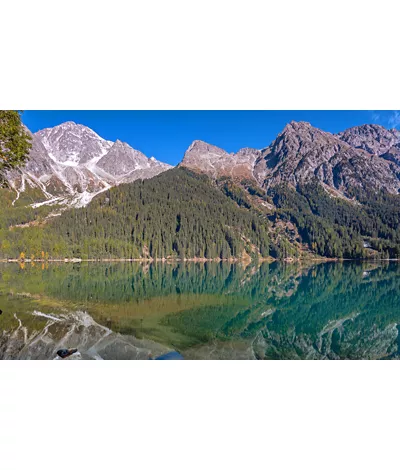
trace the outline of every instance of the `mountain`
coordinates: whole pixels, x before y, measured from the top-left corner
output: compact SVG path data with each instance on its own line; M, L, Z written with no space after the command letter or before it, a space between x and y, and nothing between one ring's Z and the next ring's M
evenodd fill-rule
M238 183L244 180L252 180L256 186L267 190L280 184L287 184L294 187L317 179L328 191L347 198L354 188L384 190L396 195L400 190L400 132L395 129L388 130L379 125L367 125L354 127L336 135L318 129L305 122L290 122L270 145L262 149L243 148L236 153L229 153L218 147L196 139L186 151L180 166L203 173L214 179L227 177ZM119 140L113 142L105 140L88 127L69 121L58 126L42 130L32 135L32 147L27 165L21 170L9 172L9 185L16 190L16 202L24 192L24 201L30 203L32 207L56 205L60 207L79 207L88 204L94 196L115 185L150 178L172 167L147 156Z
M389 130L379 125L367 124L360 126L356 126L348 129L343 132L336 134L339 138L353 147L364 150L371 154L382 156L389 152L394 147L400 147L400 132L396 129L391 129Z
M2 257L15 256L21 252L38 253L47 251L53 257L136 258L214 258L222 259L250 257L299 258L317 255L332 258L400 258L400 201L399 132L372 125L355 127L336 135L320 130L305 122L289 122L269 146L259 149L244 148L233 154L200 140L195 140L186 151L180 165L174 169L142 154L121 141L108 142L83 126L66 123L59 129L47 130L35 135L30 161L20 174L20 186L11 181L18 193L11 211L8 193L6 209L0 216L0 229L3 240L0 252ZM64 212L57 220L51 221L49 212L42 212L52 203L82 208ZM43 201L30 204L30 213L26 205L34 189L32 200L42 197Z
M114 143L102 138L92 130L85 126L71 122L67 122L52 128L44 129L32 135L32 147L29 160L25 167L20 170L8 173L9 184L17 192L17 201L23 192L33 207L44 205L55 205L69 207L79 207L88 204L94 196L111 187L123 183L152 177L172 167L147 156L118 140Z
M353 127L343 132L338 134L338 137L352 146L366 151L371 154L377 155L391 163L390 167L396 174L398 179L400 179L400 131L393 129L388 130L379 125L368 125Z
M58 256L73 256L93 258L114 258L137 259L141 258L164 259L172 258L189 259L211 259L248 258L253 255L267 257L269 253L269 240L266 217L241 207L221 192L207 176L196 173L184 168L174 168L153 178L115 187L98 196L86 207L65 212L59 219L48 222L47 238L41 242L44 250L54 254L54 239L60 250ZM56 237L49 242L49 234Z
M257 161L254 171L257 180L264 187L284 183L296 186L316 179L321 183L334 190L338 191L344 195L348 195L350 188L366 188L385 189L391 193L397 194L400 188L400 181L394 173L389 163L379 156L354 147L338 137L313 127L309 123L301 122L290 122L270 146L263 150L263 157Z
M289 122L270 145L260 150L245 149L230 155L221 148L196 140L185 153L181 166L206 174L216 182L227 196L243 207L252 208L265 212L272 223L269 227L272 244L270 253L274 256L288 256L298 242L312 251L327 257L341 257L386 256L397 257L400 252L400 234L398 228L398 221L400 217L400 147L399 142L400 132L394 129L387 130L380 126L370 125L355 127L337 135L313 127L309 122Z
M70 166L76 166L80 164L84 164L91 160L98 158L106 154L112 145L112 142L104 140L93 131L85 126L71 122L66 122L53 128L49 128L39 131L35 134L44 145L50 158L57 163L63 163Z
M228 176L234 178L251 178L253 175L253 171L256 160L261 156L261 152L255 149L245 148L240 150L235 154L229 154L226 151L215 146L199 140L195 140L186 151L183 159L180 165L190 169L204 173L211 177L216 178L223 176Z
M296 187L316 179L326 187L345 196L350 188L367 188L384 189L396 195L400 189L400 178L391 161L397 161L400 151L400 134L397 130L387 131L386 141L379 146L379 136L358 138L355 129L336 136L316 128L305 122L290 122L269 146L260 150L245 148L233 155L219 148L201 141L194 141L186 152L181 165L196 171L200 171L215 179L225 176L229 176L235 179L247 178L254 179L260 187L266 189L284 183ZM380 149L382 153L375 153Z
M148 158L141 152L134 149L124 142L117 140L108 151L107 154L98 160L97 167L113 177L116 182L120 183L125 182L131 182L137 179L147 179L173 167L169 165L158 161L154 157Z

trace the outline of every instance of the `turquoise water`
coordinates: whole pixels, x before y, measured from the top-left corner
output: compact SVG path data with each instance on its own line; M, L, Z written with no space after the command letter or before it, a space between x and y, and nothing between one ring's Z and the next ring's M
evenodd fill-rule
M137 263L36 265L0 264L0 340L0 357L4 359L52 359L59 347L78 347L83 358L110 359L141 359L154 358L170 350L179 351L185 359L370 359L397 358L399 353L400 295L400 265L396 263L381 264L345 263L327 263L311 266L277 263L245 266L226 263L189 263L175 264L157 263L142 265Z

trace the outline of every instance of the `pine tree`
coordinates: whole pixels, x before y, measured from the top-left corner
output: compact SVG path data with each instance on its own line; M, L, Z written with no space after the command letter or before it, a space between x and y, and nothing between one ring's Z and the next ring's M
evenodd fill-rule
M26 131L21 120L21 112L17 111L0 111L0 182L4 185L6 183L4 175L5 171L18 167L24 164L28 158L31 145L31 137Z

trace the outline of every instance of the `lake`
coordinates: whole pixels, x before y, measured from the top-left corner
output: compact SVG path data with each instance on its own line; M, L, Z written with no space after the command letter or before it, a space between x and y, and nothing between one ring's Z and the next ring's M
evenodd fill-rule
M155 359L171 351L177 351L186 359L396 359L400 352L400 266L397 262L384 264L349 262L309 265L278 263L245 266L233 263L158 263L144 264L134 263L30 264L4 263L0 265L0 359L54 359L59 348L78 348L82 359Z

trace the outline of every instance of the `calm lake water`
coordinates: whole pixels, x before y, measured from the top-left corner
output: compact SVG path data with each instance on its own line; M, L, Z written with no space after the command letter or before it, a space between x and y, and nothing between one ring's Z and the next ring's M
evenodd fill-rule
M348 263L327 263L311 266L277 263L245 266L226 263L139 264L135 263L47 264L24 265L0 264L0 359L54 359L59 348L78 348L83 359L143 359L156 358L172 350L177 351L186 359L398 359L400 352L400 267L399 263L371 264Z

